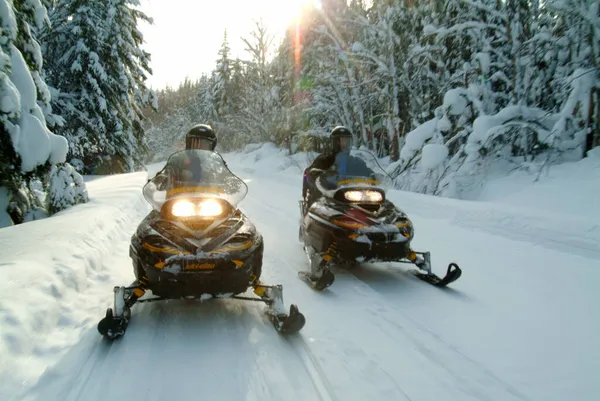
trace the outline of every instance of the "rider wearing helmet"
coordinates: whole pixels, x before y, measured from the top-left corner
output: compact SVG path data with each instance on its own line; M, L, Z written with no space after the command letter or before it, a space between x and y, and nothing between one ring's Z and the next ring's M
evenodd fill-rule
M217 137L212 127L206 124L197 124L188 131L185 138L185 150L205 150L214 152L218 142ZM162 189L166 187L168 181L167 176L171 177L171 180L177 177L179 177L188 170L195 170L192 165L195 161L188 157L184 165L179 166L178 171L171 171L167 173L163 170L157 173L157 177L161 172L164 178L156 180L155 182L158 188ZM223 162L227 168L227 165L223 159Z
M302 196L305 202L305 212L312 203L321 194L315 184L316 177L324 171L330 168L334 163L337 154L341 152L350 152L353 142L353 135L345 126L336 126L330 133L331 152L320 154L304 172Z
M216 135L214 131L210 125L202 124L197 124L189 130L186 135L185 142L185 149L199 149L215 151L214 150L217 144L217 139Z

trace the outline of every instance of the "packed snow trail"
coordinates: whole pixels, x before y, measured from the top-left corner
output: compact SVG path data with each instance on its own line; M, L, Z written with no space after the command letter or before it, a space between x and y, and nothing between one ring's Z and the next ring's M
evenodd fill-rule
M552 243L544 242L544 227L555 230L556 220L551 216L543 223L538 217L531 219L539 225L542 240L533 238L535 231L521 219L522 231L513 225L512 229L500 230L504 223L515 221L514 210L494 209L495 219L482 219L473 232L474 216L462 227L456 216L469 215L458 201L408 194L390 193L395 202L409 213L415 225L415 248L432 251L433 269L443 275L448 262L457 261L464 269L463 277L446 290L431 287L406 274L396 265L368 265L338 274L334 285L322 293L315 293L294 277L297 270L307 268L307 261L297 240L299 219L298 203L302 175L272 174L261 173L247 180L250 189L248 200L242 206L266 238L265 260L283 281L287 302L297 302L308 318L302 333L317 356L339 399L364 399L377 393L380 399L443 400L534 400L595 399L600 392L594 373L600 370L600 341L597 336L599 324L595 307L600 301L595 284L600 278L597 253L600 244L592 239L586 252L570 254L550 250ZM429 207L421 211L419 202L402 202L402 197L422 199ZM435 220L424 217L429 209L437 203ZM507 236L485 233L486 222L495 231Z
M297 278L297 271L307 268L307 260L298 241L298 198L301 191L301 174L252 172L228 158L229 168L247 181L250 193L240 205L266 239L262 281L283 284L285 304L297 303L308 321L298 336L284 338L276 333L261 312L263 305L234 300L162 302L136 305L126 336L112 343L103 340L96 331L96 324L112 301L112 285L127 284L134 278L128 253L129 238L148 209L138 192L128 206L104 187L102 193L91 191L97 207L117 201L118 234L106 230L98 239L102 252L90 264L88 281L65 301L74 315L46 337L63 336L62 347L71 344L67 353L52 349L52 342L37 337L33 359L49 367L36 383L36 373L29 374L19 391L9 371L2 373L1 399L34 401L128 399L141 396L150 400L212 398L238 400L434 400L597 400L600 392L595 373L600 370L600 345L596 305L600 303L595 283L600 279L593 224L587 232L573 231L568 237L585 241L585 252L563 253L561 248L554 250L543 228L555 230L553 216L532 218L521 210L480 205L480 221L466 203L393 191L390 196L408 212L415 225L415 248L432 252L434 271L443 274L448 262L457 261L465 271L461 279L445 290L431 287L392 265L365 265L349 272L337 271L334 286L319 294ZM82 225L93 232L95 224L107 224L107 216L95 217L89 205L65 214L89 212ZM27 367L27 355L15 353L14 375L18 378ZM143 183L139 176L128 192L139 191ZM123 177L108 177L97 181L123 183ZM28 225L62 221L57 217ZM27 313L27 287L21 313ZM57 298L56 303L65 309L64 299Z
M198 301L176 301L138 305L127 333L122 339L112 342L101 339L94 327L90 328L83 341L45 375L26 399L71 401L78 400L134 399L141 397L147 400L195 400L207 397L226 400L274 400L286 393L286 399L294 400L319 399L318 388L311 386L312 380L294 346L277 335L266 319L261 318L260 308L249 307L237 301L219 300L199 305Z

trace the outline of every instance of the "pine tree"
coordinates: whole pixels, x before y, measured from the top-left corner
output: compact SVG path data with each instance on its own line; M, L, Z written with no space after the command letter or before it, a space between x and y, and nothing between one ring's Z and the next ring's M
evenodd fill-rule
M149 54L140 48L144 38L137 28L138 20L149 20L144 14L132 7L140 3L136 0L89 0L58 0L55 6L56 25L44 36L47 61L46 73L49 81L58 93L55 104L56 111L66 120L59 132L69 140L71 157L79 161L85 172L98 174L131 171L140 165L143 155L143 129L141 123L143 107L153 102L153 94L145 87L146 73L150 73Z
M229 112L230 102L230 93L229 86L231 78L233 65L232 61L230 58L230 49L227 37L227 31L225 30L222 44L218 53L219 57L216 68L213 73L213 81L212 94L215 104L216 118L222 123Z
M68 184L75 182L75 186L81 195L69 198L62 187L56 186L53 172L71 168L64 163L68 147L67 141L62 137L54 134L48 130L44 111L49 111L50 93L40 73L43 66L43 60L39 45L35 37L35 31L41 29L48 21L46 10L39 0L18 1L0 0L0 61L0 96L3 100L0 112L0 214L0 226L16 224L43 216L87 199L85 185L77 173L68 174L64 181ZM46 196L50 190L52 196Z

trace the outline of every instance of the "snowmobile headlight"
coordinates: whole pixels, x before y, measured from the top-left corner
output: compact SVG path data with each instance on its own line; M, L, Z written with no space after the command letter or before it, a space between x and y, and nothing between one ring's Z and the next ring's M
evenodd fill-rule
M353 202L357 202L361 200L363 196L363 192L362 191L358 191L354 190L352 191L348 191L344 193L345 198L349 201Z
M223 209L220 203L214 199L211 199L200 202L198 205L198 215L204 217L212 217L217 216L223 213Z
M367 190L369 191L365 191L365 196L368 201L373 202L381 202L383 199L383 197L381 193L377 191L373 191Z
M351 202L380 202L384 199L381 193L377 191L368 190L364 191L356 190L345 191L344 195L345 199Z
M172 205L171 212L175 217L189 217L195 214L195 207L193 203L189 201L185 200L179 200Z

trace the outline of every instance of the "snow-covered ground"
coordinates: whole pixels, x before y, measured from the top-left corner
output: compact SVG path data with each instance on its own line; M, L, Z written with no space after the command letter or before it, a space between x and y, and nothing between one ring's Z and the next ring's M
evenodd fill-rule
M99 400L132 398L194 400L201 398L236 400L500 400L588 401L600 399L600 336L599 293L596 288L600 278L600 157L554 167L534 185L532 176L511 176L495 180L485 187L479 201L461 201L396 191L389 196L410 215L416 227L415 248L431 250L435 270L442 275L448 262L457 261L464 270L462 278L445 290L434 288L403 272L405 268L387 264L339 272L332 288L317 294L295 277L298 270L306 268L306 259L297 240L299 215L297 202L301 191L301 171L308 161L306 154L288 158L284 153L266 145L250 152L224 155L231 169L247 181L249 193L241 206L265 237L263 281L283 283L285 304L297 303L308 321L298 336L286 339L278 335L261 315L262 306L230 300L174 302L136 305L127 336L111 344L101 339L95 325L112 301L112 285L129 283L134 278L128 255L129 240L138 223L149 210L140 194L146 173L88 179L91 202L63 212L60 216L0 230L0 356L0 400Z

